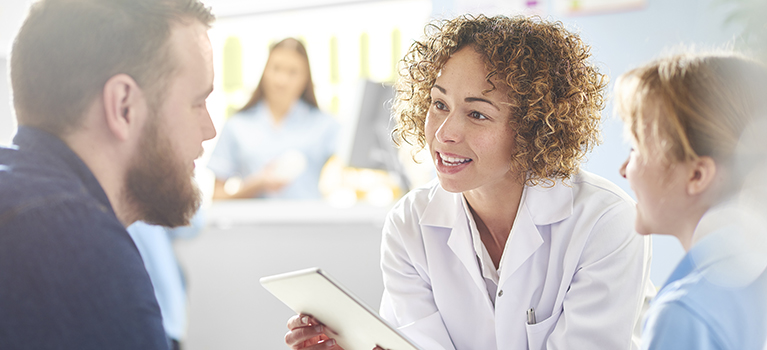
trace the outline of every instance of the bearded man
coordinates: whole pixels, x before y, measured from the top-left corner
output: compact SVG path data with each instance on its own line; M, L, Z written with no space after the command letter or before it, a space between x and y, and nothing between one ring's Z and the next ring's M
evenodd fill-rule
M186 225L200 203L200 194L192 180L195 159L202 155L202 141L213 138L216 133L205 105L213 85L212 53L207 31L214 16L199 0L41 0L34 3L16 39L11 52L10 71L14 105L19 127L11 148L0 148L0 349L169 349L151 282L139 254L125 227L138 220L168 227Z

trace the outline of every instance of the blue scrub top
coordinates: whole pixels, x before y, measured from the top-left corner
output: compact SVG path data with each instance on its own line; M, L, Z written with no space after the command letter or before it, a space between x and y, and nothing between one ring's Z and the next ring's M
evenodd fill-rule
M745 238L743 226L733 223L717 229L694 245L680 263L652 302L645 321L642 337L642 349L699 349L767 349L767 252L760 250L759 245ZM764 248L764 238L760 239Z
M293 151L301 152L305 156L307 161L305 170L293 182L278 192L262 194L262 198L301 199L318 199L322 197L318 187L321 170L328 159L335 152L340 125L334 118L309 105L300 99L293 106L279 126L274 125L267 104L263 101L251 108L232 116L226 123L220 134L219 139L208 163L208 167L212 170L217 179L223 180L233 177L245 178L262 170L267 164L286 153Z

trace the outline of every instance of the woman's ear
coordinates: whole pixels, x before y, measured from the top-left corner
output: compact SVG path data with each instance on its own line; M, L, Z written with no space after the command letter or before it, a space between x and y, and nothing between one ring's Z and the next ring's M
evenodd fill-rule
M714 185L717 175L717 165L713 158L706 156L702 156L695 160L689 162L689 168L687 186L687 191L689 195L698 195L706 191Z
M133 78L125 74L117 74L109 79L104 85L103 94L103 100L105 112L105 118L106 124L114 136L123 141L130 139L131 131L141 124L138 117L145 109L145 103L143 93Z

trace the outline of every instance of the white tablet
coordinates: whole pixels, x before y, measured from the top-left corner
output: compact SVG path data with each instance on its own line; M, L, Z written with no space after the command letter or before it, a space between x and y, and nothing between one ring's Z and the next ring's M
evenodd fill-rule
M327 334L337 341L340 346L347 350L371 350L376 346L391 350L415 350L419 349L401 333L382 319L379 315L318 267L260 278L260 283L270 292L297 313L311 315L336 334Z

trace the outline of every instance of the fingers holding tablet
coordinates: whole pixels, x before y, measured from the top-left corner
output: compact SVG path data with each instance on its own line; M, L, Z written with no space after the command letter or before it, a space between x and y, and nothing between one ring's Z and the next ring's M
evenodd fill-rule
M335 340L327 336L327 334L333 335L333 331L323 325L311 316L305 315L295 315L288 320L287 325L289 330L285 336L285 342L290 348L295 350L302 349L310 350L317 349L323 349L344 350L337 345Z
M292 349L338 349L357 350L378 349L421 350L396 329L383 320L378 313L363 302L320 268L314 267L260 278L260 283L269 291L297 314L289 319L287 323L288 332L285 336L285 343Z

